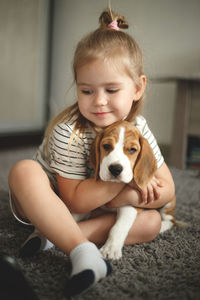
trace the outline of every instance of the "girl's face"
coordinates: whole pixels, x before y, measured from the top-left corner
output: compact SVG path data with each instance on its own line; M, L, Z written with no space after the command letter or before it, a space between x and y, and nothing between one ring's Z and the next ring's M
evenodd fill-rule
M77 71L77 87L78 103L80 111L83 116L94 124L99 127L106 127L117 121L124 119L129 113L131 109L133 101L138 101L142 95L144 91L146 80L145 76L141 76L141 88L136 87L132 79L124 71L120 72L117 69L111 62L106 62L100 59L94 61L81 67Z

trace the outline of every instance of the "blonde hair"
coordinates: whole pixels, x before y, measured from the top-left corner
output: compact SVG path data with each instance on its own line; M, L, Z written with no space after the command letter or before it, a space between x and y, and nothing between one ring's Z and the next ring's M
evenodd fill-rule
M124 17L108 9L101 14L99 18L100 27L86 36L79 42L75 51L73 63L74 83L77 79L77 70L81 67L98 59L102 59L105 61L111 60L119 70L122 66L125 71L135 82L136 86L140 86L141 83L140 78L143 73L143 56L140 48L135 40L129 34L119 30L110 29L108 25L113 21L117 21L118 29L125 29L129 27ZM75 118L75 125L73 133L75 133L78 129L79 133L84 131L87 123L91 123L81 115L78 105L78 102L63 111L55 117L47 128L45 135L46 137L46 150L48 147L49 139L54 127L58 124ZM127 121L132 121L139 113L141 111L143 95L139 101L133 101L131 110L126 118Z

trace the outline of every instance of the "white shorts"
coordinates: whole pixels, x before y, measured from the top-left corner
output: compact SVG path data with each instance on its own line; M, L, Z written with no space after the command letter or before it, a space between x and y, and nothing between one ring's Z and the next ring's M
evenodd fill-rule
M12 213L16 220L25 225L33 226L30 222L26 221L25 221L17 215L17 212L15 207L14 202L12 198L11 192L9 189L9 198L10 208Z

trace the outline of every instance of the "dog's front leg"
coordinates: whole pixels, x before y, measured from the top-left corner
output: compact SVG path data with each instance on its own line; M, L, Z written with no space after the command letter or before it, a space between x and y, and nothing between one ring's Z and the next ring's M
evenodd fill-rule
M117 259L121 258L122 254L122 249L126 238L131 227L134 222L137 215L137 211L134 207L130 206L125 206L117 209L117 218L116 222L109 232L108 238L106 242L100 250L104 257L106 258L113 259Z

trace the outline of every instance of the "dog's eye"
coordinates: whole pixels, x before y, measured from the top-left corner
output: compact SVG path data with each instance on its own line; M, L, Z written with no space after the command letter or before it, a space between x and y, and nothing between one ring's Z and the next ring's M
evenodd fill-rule
M111 150L111 145L109 144L104 144L103 147L105 151L107 151Z
M134 154L137 150L136 148L132 147L133 148L129 148L128 151L130 154Z

